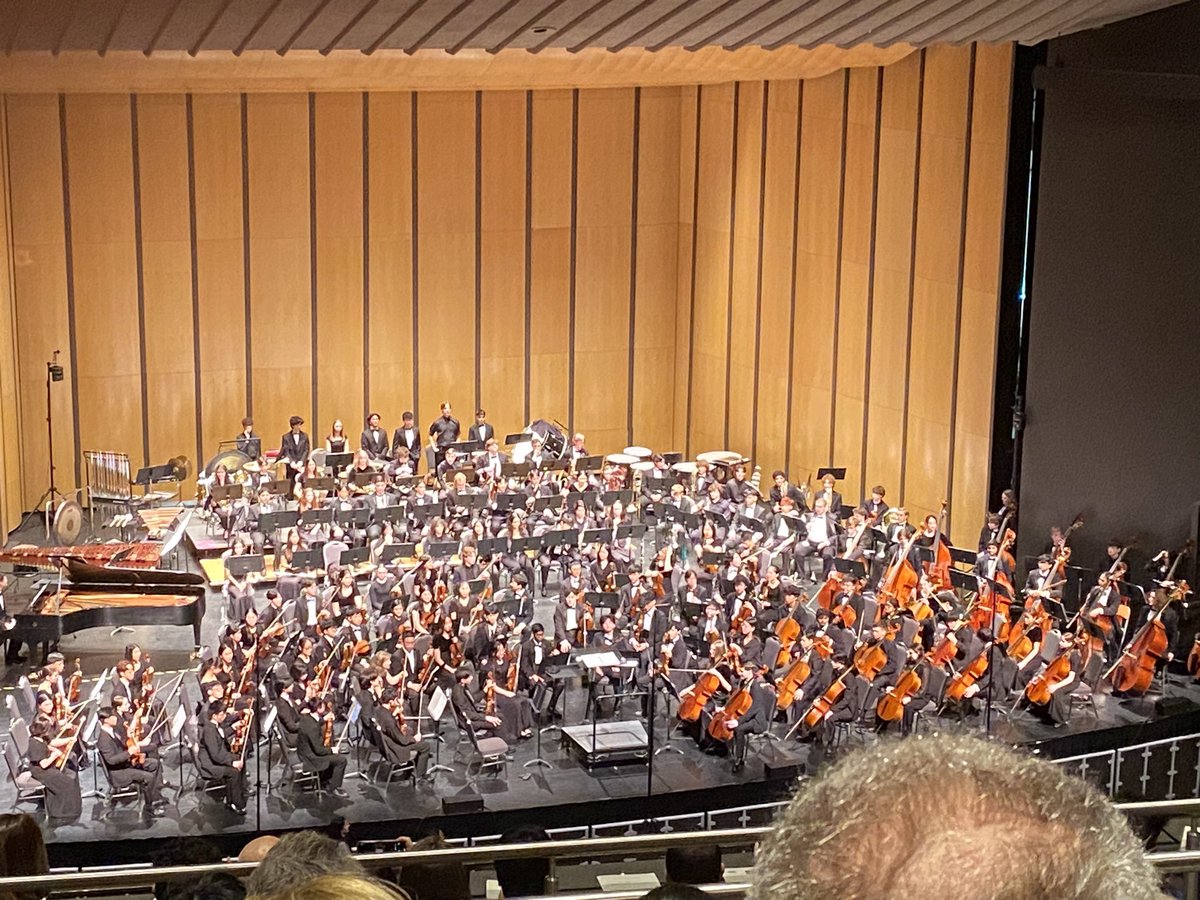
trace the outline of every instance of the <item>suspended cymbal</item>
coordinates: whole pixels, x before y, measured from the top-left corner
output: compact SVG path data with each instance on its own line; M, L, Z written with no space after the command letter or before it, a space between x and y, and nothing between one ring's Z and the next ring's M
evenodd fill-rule
M189 477L192 472L192 465L190 459L184 455L179 455L168 460L167 465L173 466L174 470L174 476L176 481L184 481Z

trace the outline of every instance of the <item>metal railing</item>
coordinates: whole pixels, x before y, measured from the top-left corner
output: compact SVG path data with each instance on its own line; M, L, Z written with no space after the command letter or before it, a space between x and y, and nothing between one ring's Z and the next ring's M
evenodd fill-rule
M724 851L754 846L774 829L763 826L632 835L591 837L518 844L487 843L436 850L360 853L354 856L368 871L411 866L456 863L470 869L490 868L496 859L548 858L550 865L550 883L556 883L556 866L571 861L630 858L661 855L671 848L719 846ZM32 879L25 877L0 878L0 892L35 887L42 896L84 891L89 894L114 893L148 887L158 882L186 881L214 871L244 877L253 872L256 863L233 863L199 866L135 867L50 874ZM1173 818L1200 817L1200 799L1115 804L1128 817L1153 816ZM1162 873L1200 873L1200 851L1174 850L1147 853L1147 859ZM782 804L765 804L761 806L712 811L704 815L706 823L736 815L745 820L756 814L765 815ZM644 891L591 892L554 895L561 900L621 900L641 897ZM743 884L707 885L705 889L714 896L741 897L748 888ZM662 825L662 820L645 820L641 822L613 823L594 827ZM696 822L696 815L676 817Z
M1149 784L1162 774L1166 775L1165 791L1161 793L1165 800L1174 801L1178 796L1191 797L1200 795L1200 734L1188 734L1119 748L1052 760L1056 764L1061 766L1105 791L1111 797L1128 796L1127 783L1140 783L1140 793L1147 796Z

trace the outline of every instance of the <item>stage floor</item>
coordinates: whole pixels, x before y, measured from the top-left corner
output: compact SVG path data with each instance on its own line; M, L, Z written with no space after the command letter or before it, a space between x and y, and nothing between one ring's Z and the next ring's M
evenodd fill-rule
M269 781L280 776L278 763L269 774L266 766L267 746L261 746L259 763L251 769L250 783L259 785L242 819L214 800L179 788L178 748L165 750L169 808L162 819L143 819L133 807L109 811L104 800L84 799L84 814L77 823L50 828L39 813L48 843L61 846L51 855L65 860L96 853L113 862L122 851L114 842L133 839L160 840L190 836L227 836L227 846L252 833L324 826L339 816L356 825L356 836L390 837L416 829L421 822L437 818L449 834L493 834L521 821L574 825L652 818L673 810L686 812L760 802L787 795L788 781L766 781L763 763L753 750L744 771L735 774L728 759L703 754L690 739L678 734L669 743L680 751L656 754L651 770L642 760L588 769L563 745L557 731L543 735L540 754L551 766L524 767L538 753L536 740L522 741L516 748L506 776L486 773L468 781L462 757L454 761L457 730L448 724L439 759L456 770L437 773L432 783L394 782L387 790L359 776L346 779L349 800L279 789ZM64 638L60 649L70 662L77 657L90 678L117 661L127 643L137 643L150 652L156 670L163 674L193 668L190 628L139 627L114 635L100 628ZM994 707L990 732L1005 743L1028 744L1147 722L1152 704L1102 696L1097 699L1097 715L1080 708L1065 727L1051 727L1021 712L1009 716L1007 706ZM483 799L486 814L443 818L442 801L468 794L472 782ZM977 714L962 722L925 715L921 729L983 731L986 717ZM212 642L221 623L220 592L211 588L201 639ZM789 747L812 774L831 756L825 750L793 743ZM585 692L574 685L567 692L566 725L583 723ZM0 670L0 684L5 694L36 667L25 663ZM1168 692L1200 704L1200 688L1173 678ZM535 619L551 627L554 602L553 597L537 601ZM15 789L7 777L0 787L0 808L12 805ZM655 732L655 747L663 746L667 730L661 709ZM635 719L637 702L626 700L620 718ZM0 728L7 738L9 716L6 704L0 706ZM80 781L85 792L93 787L93 774L85 769ZM200 570L194 555L180 554L189 571ZM840 749L876 738L870 734L856 735ZM182 780L190 786L194 779L187 765ZM138 847L129 845L124 852L136 860ZM781 736L786 729L777 723L773 730Z

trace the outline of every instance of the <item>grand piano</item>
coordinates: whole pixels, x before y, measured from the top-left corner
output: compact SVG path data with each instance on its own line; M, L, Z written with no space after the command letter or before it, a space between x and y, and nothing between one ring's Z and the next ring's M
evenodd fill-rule
M156 569L118 569L98 566L77 557L56 557L63 576L61 581L48 580L23 611L9 610L15 623L6 637L32 644L53 644L65 635L90 628L144 625L187 625L192 627L195 648L199 650L201 625L204 616L206 590L203 577L196 574Z

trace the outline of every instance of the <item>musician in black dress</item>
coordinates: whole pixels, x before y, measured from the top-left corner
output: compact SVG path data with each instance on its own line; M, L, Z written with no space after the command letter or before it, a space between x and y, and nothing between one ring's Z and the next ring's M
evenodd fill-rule
M59 735L52 720L39 714L30 725L30 737L28 750L31 776L45 787L45 808L48 818L58 820L77 820L82 813L82 801L77 771L68 763L60 766L64 756L69 753L74 741L72 737Z

